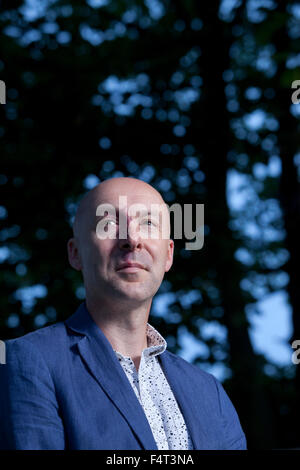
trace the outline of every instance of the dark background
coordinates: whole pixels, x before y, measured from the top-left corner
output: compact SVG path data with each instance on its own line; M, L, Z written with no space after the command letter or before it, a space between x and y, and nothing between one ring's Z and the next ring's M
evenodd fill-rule
M223 384L238 412L250 448L300 448L298 427L299 415L300 365L278 366L256 352L250 339L248 311L269 294L285 288L292 313L292 335L288 340L300 339L300 262L298 249L300 208L299 104L292 104L292 82L300 78L300 3L284 1L113 0L35 1L6 0L0 2L0 79L6 83L6 105L0 105L0 225L1 294L0 339L15 338L35 329L70 317L84 297L81 275L68 265L66 243L71 234L71 222L79 197L100 181L113 176L133 176L147 181L160 191L168 204L179 203L205 204L205 238L203 250L185 251L185 240L175 240L175 262L157 296L163 301L169 299L163 312L153 306L151 322L166 338L171 351L180 353L180 338L185 330L207 348L192 361L203 368L219 364L227 371ZM229 203L228 185L233 176L239 176L246 192L232 208ZM224 341L202 334L207 323L221 326L227 335Z

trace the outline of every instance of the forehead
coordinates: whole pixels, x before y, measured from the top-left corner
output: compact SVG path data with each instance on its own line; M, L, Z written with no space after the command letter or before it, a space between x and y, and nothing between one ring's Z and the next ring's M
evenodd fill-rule
M95 202L101 203L105 202L110 203L116 207L119 207L121 200L121 203L126 200L127 206L134 204L141 203L145 205L149 205L152 203L164 203L159 193L150 187L149 188L146 186L142 187L133 183L131 186L127 185L124 187L115 185L104 189L97 194L95 194Z
M113 199L107 199L98 204L95 210L95 215L100 217L112 215L116 215L123 214L131 218L138 217L146 215L157 216L163 217L165 219L168 215L168 211L166 205L160 201L156 200L151 200L137 197L129 199L125 196L119 195L117 202Z
M96 191L90 193L82 203L75 218L79 220L84 218L87 222L87 219L92 220L97 217L98 213L103 212L104 205L109 205L114 208L115 208L116 212L122 212L130 215L131 211L135 214L141 210L141 213L148 211L151 211L151 213L166 212L166 206L160 194L151 187L147 185L143 186L137 185L133 182L132 184L121 185L113 184L107 185L100 188Z
M93 198L93 206L94 210L99 204L110 204L117 209L128 212L129 207L137 204L141 204L149 210L151 205L164 205L164 202L161 196L156 190L146 183L137 182L134 180L122 182L110 181L110 184L103 184L101 188L99 186L99 191L96 191Z

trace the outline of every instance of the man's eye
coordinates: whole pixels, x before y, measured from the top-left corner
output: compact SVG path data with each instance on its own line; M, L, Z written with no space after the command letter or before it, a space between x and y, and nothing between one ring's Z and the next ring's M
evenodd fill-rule
M157 224L153 223L155 222L150 219L146 219L148 220L144 220L143 222L145 225L145 223L149 224L149 223L153 225L154 226Z

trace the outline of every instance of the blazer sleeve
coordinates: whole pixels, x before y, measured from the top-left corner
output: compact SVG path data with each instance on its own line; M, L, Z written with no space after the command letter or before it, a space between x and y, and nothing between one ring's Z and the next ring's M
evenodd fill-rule
M229 450L246 450L247 448L246 438L241 426L238 415L232 403L224 389L222 385L218 380L214 378L217 387L219 399L219 405L223 423L225 439L226 444L224 449Z
M35 345L23 338L6 341L6 364L0 364L0 449L19 450L33 450L64 449L65 445L64 430L57 403L54 384L45 360Z

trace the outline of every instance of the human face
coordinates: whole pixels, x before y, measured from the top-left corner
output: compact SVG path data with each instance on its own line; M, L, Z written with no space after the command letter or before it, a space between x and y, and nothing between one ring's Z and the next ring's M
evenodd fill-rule
M68 243L70 264L77 269L82 270L87 298L97 302L118 301L137 303L148 301L155 295L163 279L164 275L171 267L173 260L174 241L164 237L165 228L169 223L169 213L160 196L152 187L140 181L136 183L134 179L130 181L111 181L107 184L102 183L86 208L89 216L85 218L85 223L79 240L71 239ZM99 223L115 229L116 237L100 239L97 233L97 227ZM97 216L97 206L108 203L116 209L116 216L109 214ZM139 214L132 214L131 209L134 204L142 204L150 213L152 217ZM127 238L119 239L120 216L125 221L127 229ZM155 216L151 210L151 204L162 209L161 218ZM126 206L120 204L120 195L126 197Z

